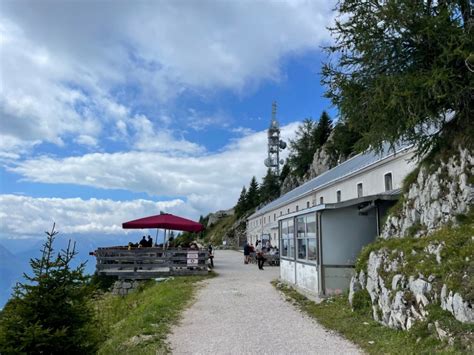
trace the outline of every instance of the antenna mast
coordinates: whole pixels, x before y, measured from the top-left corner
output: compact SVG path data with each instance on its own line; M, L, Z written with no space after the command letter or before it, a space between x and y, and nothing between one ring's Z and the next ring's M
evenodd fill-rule
M272 113L270 126L268 130L268 156L264 162L265 166L271 169L273 173L279 176L280 172L280 167L284 162L283 158L280 160L279 156L280 150L286 149L286 142L280 139L280 131L279 124L276 118L277 108L277 103L274 101L272 104Z

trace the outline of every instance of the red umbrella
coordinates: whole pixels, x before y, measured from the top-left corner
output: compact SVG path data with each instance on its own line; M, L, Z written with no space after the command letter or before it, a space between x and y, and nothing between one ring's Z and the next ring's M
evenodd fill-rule
M151 216L127 222L123 223L122 226L125 229L133 229L156 228L161 228L171 230L175 230L193 232L199 232L205 229L203 225L194 221L170 214L161 214L159 215Z

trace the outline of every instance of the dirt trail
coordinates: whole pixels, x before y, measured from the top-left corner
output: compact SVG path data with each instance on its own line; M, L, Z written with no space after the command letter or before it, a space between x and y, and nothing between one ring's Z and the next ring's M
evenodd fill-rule
M278 267L267 267L262 271L255 265L243 265L243 254L233 251L216 251L215 266L218 277L206 281L204 287L199 290L196 302L185 312L180 325L174 328L168 339L175 354L355 354L362 353L358 347L334 333L326 330L315 321L299 312L296 308L284 300L280 294L269 282L279 277Z

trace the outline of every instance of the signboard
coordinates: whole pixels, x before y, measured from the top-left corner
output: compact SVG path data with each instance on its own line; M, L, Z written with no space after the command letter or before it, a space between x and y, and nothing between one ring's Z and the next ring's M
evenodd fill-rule
M190 266L196 266L198 265L199 257L199 251L188 251L187 254L187 265Z

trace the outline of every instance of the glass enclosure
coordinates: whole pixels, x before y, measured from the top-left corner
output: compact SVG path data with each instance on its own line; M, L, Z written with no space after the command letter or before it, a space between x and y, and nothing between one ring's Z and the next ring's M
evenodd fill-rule
M285 219L280 222L281 253L281 257L316 262L318 253L317 246L317 233L316 212L291 218Z

